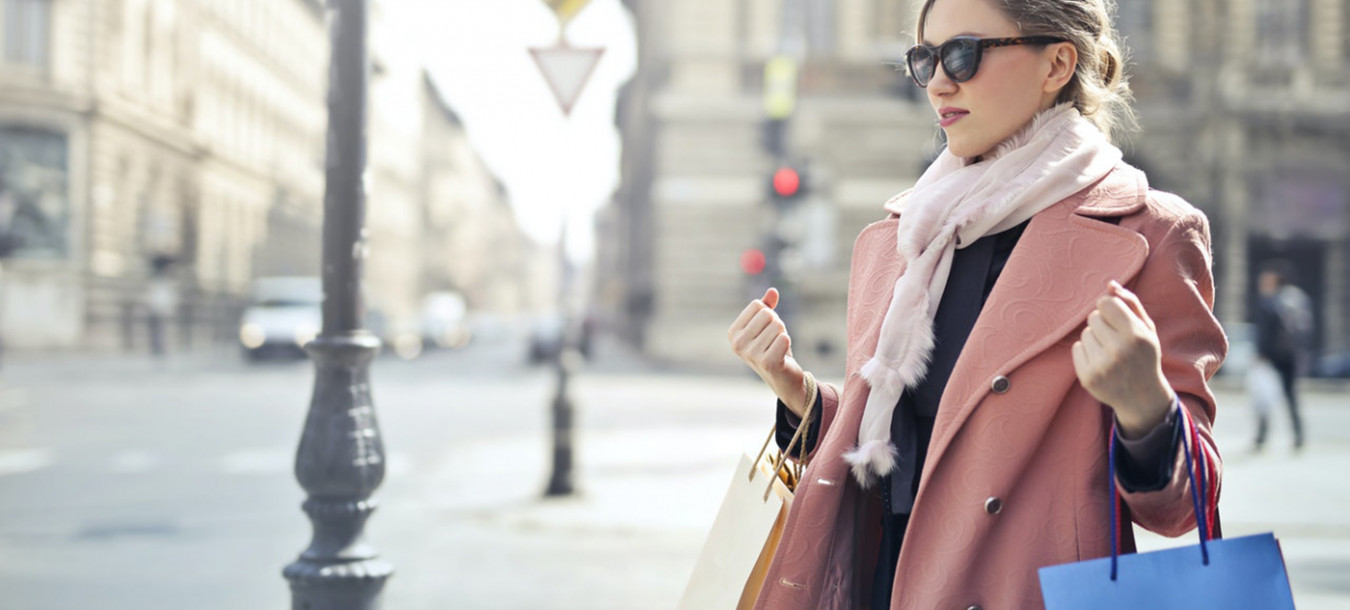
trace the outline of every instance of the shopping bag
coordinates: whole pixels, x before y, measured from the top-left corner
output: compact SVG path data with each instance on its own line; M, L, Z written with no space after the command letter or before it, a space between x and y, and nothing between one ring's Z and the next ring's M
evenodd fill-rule
M793 497L793 490L805 466L804 461L788 464L788 456L800 440L804 447L803 432L808 428L811 411L809 407L797 432L778 458L765 453L776 432L772 429L756 457L743 455L696 563L677 610L747 610L753 607L781 538Z
M1040 569L1040 577L1046 610L1126 610L1150 609L1225 610L1248 608L1266 610L1294 610L1294 605L1278 541L1269 533L1234 538L1210 540L1207 545L1209 563L1205 564L1198 546L1193 546L1119 556L1117 580L1110 580L1111 558L1105 558Z
M1196 610L1248 608L1267 610L1294 610L1293 598L1281 550L1275 537L1269 533L1226 539L1210 539L1209 514L1201 505L1209 501L1203 465L1197 468L1190 447L1198 444L1198 437L1192 425L1190 431L1191 442L1182 434L1200 541L1199 545L1135 554L1118 555L1119 529L1115 512L1119 505L1118 493L1112 480L1112 552L1111 557L1040 568L1039 573L1046 610L1139 610ZM1111 433L1110 472L1115 473L1115 430ZM1201 471L1197 486L1195 470Z
M737 610L751 610L755 603L764 584L769 567L775 555L781 540L793 499L792 492L775 482L775 490L783 502L776 520L771 528L761 551L745 582L738 602L736 606Z
M767 569L767 561L773 557L770 542L776 543L775 527L780 535L791 494L780 482L775 482L774 492L765 497L765 482L769 480L767 469L759 467L763 462L742 454L738 467L707 537L678 608L682 610L728 610L739 607L752 575L761 563L763 571ZM757 579L762 583L762 571ZM753 587L756 597L759 587Z
M1285 399L1279 374L1270 363L1264 360L1256 359L1250 366L1247 372L1247 384L1249 393L1254 410L1260 415L1268 415L1274 409L1283 404Z

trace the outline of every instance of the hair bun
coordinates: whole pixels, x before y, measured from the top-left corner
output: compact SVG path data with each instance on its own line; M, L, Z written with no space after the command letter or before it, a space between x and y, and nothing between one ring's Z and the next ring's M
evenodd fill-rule
M1119 50L1112 41L1104 40L1100 48L1099 61L1102 82L1109 90L1119 83L1122 73L1122 63Z

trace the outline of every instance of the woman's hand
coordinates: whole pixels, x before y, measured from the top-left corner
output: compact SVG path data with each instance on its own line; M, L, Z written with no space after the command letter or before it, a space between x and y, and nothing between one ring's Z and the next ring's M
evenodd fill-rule
M774 288L769 288L763 297L750 302L730 327L728 336L733 352L751 367L790 410L800 417L805 411L808 391L805 372L791 354L791 341L784 323L774 310L779 300L779 292Z
M1087 317L1087 327L1072 347L1073 364L1080 382L1095 398L1113 409L1122 434L1126 438L1140 438L1164 420L1173 401L1173 393L1162 373L1160 347L1155 326L1136 296L1113 280L1106 294L1097 301L1097 308Z

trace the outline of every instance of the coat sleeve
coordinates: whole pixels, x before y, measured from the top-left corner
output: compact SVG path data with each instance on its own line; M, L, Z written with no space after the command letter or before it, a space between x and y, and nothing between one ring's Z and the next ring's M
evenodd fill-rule
M1163 373L1180 401L1183 428L1180 433L1199 440L1190 450L1196 458L1195 467L1205 469L1207 505L1211 514L1217 504L1222 474L1222 464L1211 432L1216 410L1215 399L1208 383L1227 353L1227 340L1213 312L1214 289L1211 268L1210 234L1207 219L1199 212L1168 194L1152 193L1155 205L1164 209L1166 219L1142 230L1150 243L1150 255L1131 286L1156 326L1160 343ZM1115 480L1137 523L1149 530L1167 536L1178 536L1196 527L1185 450L1178 450L1172 462L1171 480L1159 490L1131 492Z
M805 435L804 447L808 457L812 453L827 427L827 423L833 421L839 402L839 390L831 384L818 383L814 410ZM775 440L780 450L785 450L801 423L801 419L792 414L780 399L777 403L777 418ZM800 459L800 451L796 447L790 455L795 459Z

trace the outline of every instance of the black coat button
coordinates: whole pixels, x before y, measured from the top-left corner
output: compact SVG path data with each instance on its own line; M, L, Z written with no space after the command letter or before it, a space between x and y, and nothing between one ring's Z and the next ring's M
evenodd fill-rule
M1002 511L1003 503L999 497L989 497L984 504L984 508L987 513L992 515L997 514Z

